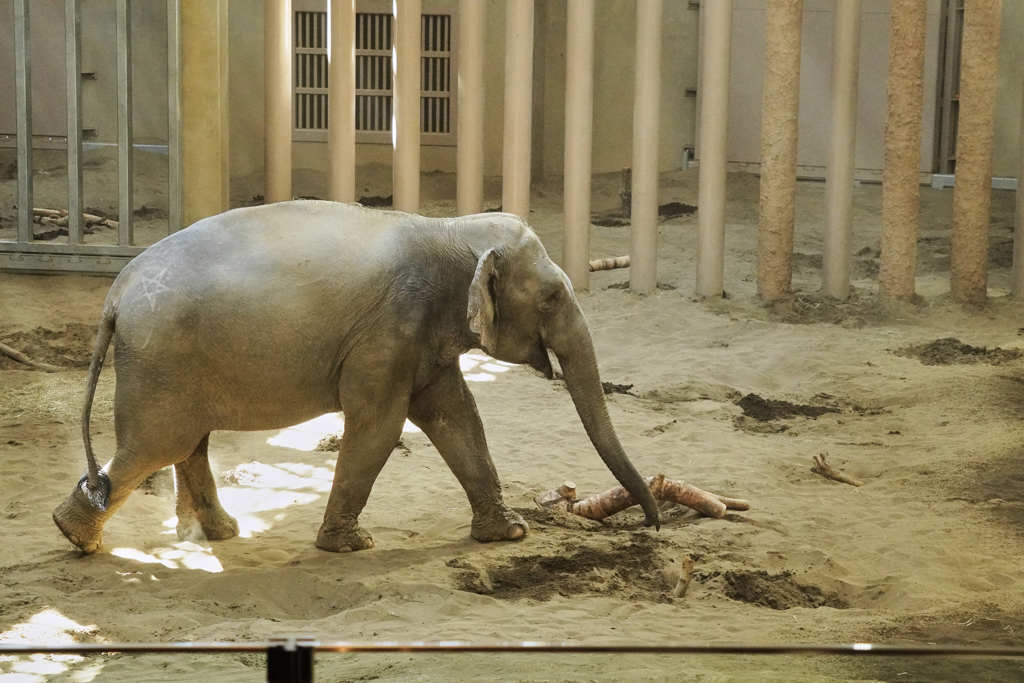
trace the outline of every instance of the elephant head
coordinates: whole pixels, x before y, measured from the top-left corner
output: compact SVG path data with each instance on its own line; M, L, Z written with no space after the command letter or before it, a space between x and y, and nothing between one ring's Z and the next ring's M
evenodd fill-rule
M624 452L609 418L593 345L587 324L568 277L551 259L533 231L520 222L515 238L504 244L487 248L479 257L469 290L467 317L470 331L479 338L479 346L499 360L528 364L550 378L554 376L547 351L553 352L558 360L571 396L591 442L611 472L643 507L647 525L659 526L658 507L649 489Z

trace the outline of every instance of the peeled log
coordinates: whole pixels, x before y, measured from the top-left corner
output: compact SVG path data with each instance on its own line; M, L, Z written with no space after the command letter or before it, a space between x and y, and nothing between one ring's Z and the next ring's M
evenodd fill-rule
M678 480L666 479L663 474L644 478L655 499L669 501L689 507L708 516L719 518L724 516L727 509L749 510L749 503L743 500L721 497ZM624 487L618 486L601 493L595 494L580 500L569 500L569 512L592 519L600 520L639 503Z
M629 255L624 256L591 260L589 263L589 268L590 272L623 268L630 267L631 259Z

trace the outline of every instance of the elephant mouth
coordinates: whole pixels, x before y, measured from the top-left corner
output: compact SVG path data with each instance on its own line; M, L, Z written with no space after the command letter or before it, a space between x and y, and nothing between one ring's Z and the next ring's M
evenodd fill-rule
M554 375L547 348L539 340L538 343L532 351L527 361L528 365L538 371L547 379L553 379Z

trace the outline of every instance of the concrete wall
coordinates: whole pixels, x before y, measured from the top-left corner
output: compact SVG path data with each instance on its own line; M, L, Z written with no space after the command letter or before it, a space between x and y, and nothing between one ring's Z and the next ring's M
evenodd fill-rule
M1024 87L1024 3L1019 0L1004 0L1003 5L999 68L995 121L993 169L994 176L1016 177L1019 171L1019 160L1021 152L1020 132L1024 118L1022 103Z
M631 164L632 94L635 28L634 0L603 0L597 3L595 47L594 172L616 171ZM252 11L252 0L232 0L230 6L231 58L231 162L236 194L261 190L263 158L263 98L260 90L263 80L262 13ZM545 176L561 177L564 140L564 119L566 0L545 0L536 3L535 18L534 119L532 160L535 180ZM661 113L662 169L679 168L683 146L694 144L694 97L686 97L685 90L696 86L696 37L697 13L682 2L666 2ZM488 0L485 77L485 175L500 175L502 160L505 1ZM317 194L321 190L305 171L327 173L326 144L315 142L294 142L296 194ZM424 146L421 158L422 171L455 171L455 147L451 146ZM357 144L357 164L391 164L391 147L379 144ZM458 12L458 0L423 0L423 12Z
M824 177L830 134L832 46L834 15L832 0L805 0L801 60L798 163L802 175ZM764 0L734 0L728 154L729 162L757 167L760 159L760 112L762 97ZM865 0L862 5L861 36L855 165L861 176L879 173L883 162L883 145L886 110L886 76L888 65L889 7L887 0ZM933 159L940 14L940 0L928 0L921 171L930 173Z
M602 0L596 3L595 19L593 165L594 172L618 171L631 165L633 98L636 25L634 0ZM686 95L686 89L695 89L697 84L697 34L698 12L683 1L664 3L661 72L660 135L661 141L659 163L662 171L681 167L684 146L694 146L696 97ZM541 97L542 107L535 106L535 120L544 117L535 127L534 176L561 176L563 167L564 127L566 0L537 2L537 10L535 90Z
M131 7L133 102L133 127L136 141L140 143L167 142L167 111L166 8L163 2L132 2ZM114 0L89 0L81 3L81 71L95 75L81 83L83 128L96 130L96 141L117 142L115 6ZM64 37L64 0L32 0L30 7L30 28L34 135L64 136L66 132ZM0 0L0 133L15 133L13 26L13 1Z
M616 171L630 164L635 24L635 0L600 0L596 3L594 141L594 172ZM263 16L261 0L230 0L230 43L231 169L236 197L262 191L263 139ZM661 98L661 169L680 167L683 147L694 145L696 102L684 92L697 84L697 12L682 0L665 2ZM565 0L538 0L536 7L535 84L533 158L535 178L561 176L564 133ZM138 142L160 142L166 140L166 15L163 2L132 2L135 135ZM84 126L96 129L99 142L116 141L114 0L82 1L83 71L95 72L95 79L82 82ZM735 0L736 16L733 40L733 106L730 121L730 144L735 160L756 161L760 130L760 40L756 19L762 0ZM1020 151L1021 103L1024 84L1024 2L1004 1L994 167L995 175L1016 176ZM826 138L831 29L830 1L807 0L802 87L801 163L814 163ZM63 135L63 0L33 0L33 41L48 48L35 54L34 108L37 134ZM887 1L866 0L862 50L861 97L862 124L858 136L858 167L880 165L887 31ZM505 0L483 0L488 4L485 122L485 174L501 174ZM0 0L0 94L0 133L14 133L12 0ZM295 145L296 193L317 193L303 179L326 171L326 144L297 141ZM424 147L422 170L454 171L455 147ZM357 145L357 164L391 164L390 145ZM935 81L926 79L925 166L930 166ZM424 12L457 12L458 0L423 0ZM929 21L937 25L938 0L931 0ZM929 35L929 69L936 59L934 36Z

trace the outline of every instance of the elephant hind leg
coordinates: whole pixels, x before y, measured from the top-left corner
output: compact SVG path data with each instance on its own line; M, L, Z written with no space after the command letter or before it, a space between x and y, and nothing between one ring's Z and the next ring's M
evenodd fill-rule
M197 541L206 540L222 540L234 537L238 534L238 523L221 506L212 472L209 465L208 450L209 434L205 434L190 456L174 465L176 494L177 498L176 510L178 519L177 534L183 540Z
M53 511L53 520L62 533L76 546L86 553L95 552L101 546L103 526L124 503L131 492L148 476L161 468L178 463L188 457L194 450L200 436L185 436L169 427L161 429L164 425L156 424L148 433L133 424L131 428L119 429L117 450L114 457L103 469L112 484L108 506L104 509L97 508L89 499L78 484L65 501Z

